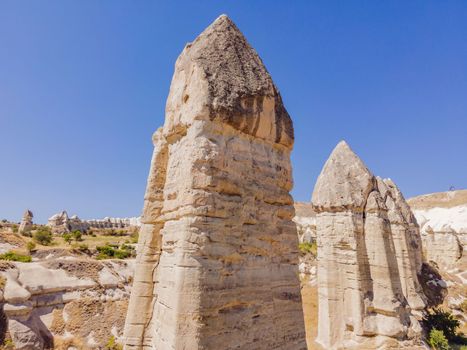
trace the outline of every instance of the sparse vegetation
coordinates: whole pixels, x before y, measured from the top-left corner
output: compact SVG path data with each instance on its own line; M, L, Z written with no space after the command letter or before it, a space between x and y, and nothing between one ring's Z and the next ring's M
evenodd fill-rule
M17 233L18 231L18 226L19 225L16 224L12 225L12 229L13 233Z
M0 255L0 260L14 261L21 262L25 262L25 263L33 261L30 255L25 255L21 254L11 251L8 252Z
M113 336L111 336L104 349L105 350L123 350L123 346L121 344L117 343L115 337Z
M33 241L29 241L29 243L28 241L26 247L29 253L30 253L35 250L36 246L36 245Z
M71 233L72 238L77 242L80 241L84 240L82 239L82 235L81 231L77 230L76 230L72 232Z
M450 347L448 341L445 336L443 332L443 331L434 328L430 331L429 335L428 342L432 349L439 350L450 350Z
M1 276L0 277L0 290L2 290L3 291L6 285L6 281L5 277Z
M466 299L460 304L460 308L462 312L467 313L467 299Z
M78 251L87 253L88 251L89 253L89 248L87 244L83 243L79 244L78 243L74 243L72 246L72 249Z
M5 339L2 345L0 346L0 350L14 350L15 348L13 341L10 339Z
M102 246L97 246L96 249L98 252L96 259L100 260L107 259L126 259L132 257L136 255L134 247L124 244L122 244L119 249L118 245L111 245L107 243Z
M130 236L130 243L136 244L137 243L138 243L139 236L138 231L134 231L136 232L132 232Z
M45 246L51 245L53 241L53 237L51 232L49 228L46 226L41 226L33 235L33 239L38 243Z
M434 308L426 313L422 321L423 326L429 335L428 341L430 342L431 336L432 331L435 330L442 333L449 343L460 345L467 345L467 338L465 338L463 334L458 332L458 330L460 323L451 313L438 308ZM439 339L439 333L433 333L436 334L436 339ZM437 349L445 349L443 348L434 348Z
M302 242L304 243L299 243L299 249L302 254L312 253L315 257L317 254L317 243L315 242Z
M64 233L62 236L63 240L68 244L70 245L72 241L73 238L71 234L69 233Z

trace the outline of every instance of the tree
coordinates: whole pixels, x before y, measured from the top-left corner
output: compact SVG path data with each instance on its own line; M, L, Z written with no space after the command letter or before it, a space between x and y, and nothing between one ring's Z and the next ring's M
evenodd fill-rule
M27 244L27 249L29 253L30 253L35 250L36 246L36 245L33 241L29 241Z
M71 233L71 234L75 241L82 241L82 233L78 230L76 230Z
M53 242L53 238L52 233L51 233L49 228L45 226L41 226L33 235L33 239L38 243L45 246L49 245Z
M73 238L71 234L70 233L66 233L62 235L63 239L66 243L71 244L71 242Z

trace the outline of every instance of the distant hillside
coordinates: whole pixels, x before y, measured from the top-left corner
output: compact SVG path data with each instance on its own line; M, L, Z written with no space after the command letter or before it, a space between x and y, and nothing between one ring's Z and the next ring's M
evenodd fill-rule
M413 210L423 210L430 209L435 207L442 208L450 208L463 205L467 205L467 190L455 190L457 191L440 192L429 194L417 196L409 199L407 201L410 206Z

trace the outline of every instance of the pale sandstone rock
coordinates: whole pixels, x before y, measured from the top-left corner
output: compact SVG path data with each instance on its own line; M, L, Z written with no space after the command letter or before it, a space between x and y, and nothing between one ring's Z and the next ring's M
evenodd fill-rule
M415 197L408 200L408 201L419 224L425 255L428 260L433 261L443 268L451 269L456 268L464 271L467 264L467 222L467 190L452 191L435 193Z
M298 275L297 233L292 218L294 214L293 202L289 192L292 187L290 155L293 144L292 122L282 103L280 95L259 57L229 18L221 16L192 43L187 45L177 60L166 108L166 123L153 136L155 146L145 198L134 282L126 323L124 340L126 349L306 349L305 336Z
M319 317L317 342L327 349L373 349L397 343L398 348L407 347L413 349L420 344L421 327L413 315L413 310L420 310L425 307L426 299L418 279L423 263L420 238L416 221L402 195L393 182L375 177L343 140L336 147L323 168L315 187L312 200L317 215L316 222L318 249L318 273Z
M56 214L49 218L47 226L51 228L52 233L57 234L62 234L71 232L76 230L84 232L89 228L89 224L83 221L75 215L70 218L65 210L61 212Z
M7 321L8 331L12 338L16 349L31 349L38 350L49 347L53 338L57 339L64 338L84 339L89 333L90 328L100 335L95 337L94 342L82 344L87 349L102 349L112 334L105 322L112 322L112 332L121 337L123 330L123 323L129 296L129 285L133 269L133 261L99 261L55 259L51 261L24 263L12 262L10 268L0 271L0 276L6 280L3 295L3 311ZM106 314L88 315L90 309L94 309ZM75 310L72 316L66 317L65 312L70 309ZM84 323L78 318L77 313L82 313L86 319ZM63 313L63 321L57 323L57 316ZM116 308L126 307L124 312Z
M295 215L293 219L297 227L297 231L300 243L311 243L316 241L316 214L311 203L296 202L294 205L295 211Z
M22 220L19 227L18 232L21 234L26 234L30 232L32 230L33 226L33 214L30 210L26 210L24 214L23 215Z

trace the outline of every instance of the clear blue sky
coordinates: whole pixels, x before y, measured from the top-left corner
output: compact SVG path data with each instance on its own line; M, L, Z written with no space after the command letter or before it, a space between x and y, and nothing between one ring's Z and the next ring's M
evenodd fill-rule
M0 217L18 221L26 208L32 209L39 223L63 208L84 218L140 215L152 150L151 135L163 122L165 103L175 60L187 42L191 41L220 14L226 13L233 19L259 53L280 90L295 126L296 142L292 158L295 183L293 194L296 200L308 202L316 179L328 155L339 140L346 139L376 175L393 178L407 197L467 186L467 1L166 1L106 1L30 0L32 1L0 1Z

